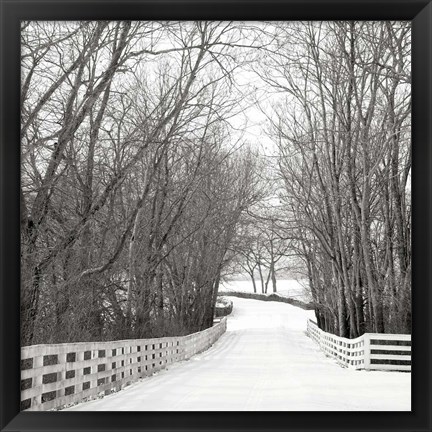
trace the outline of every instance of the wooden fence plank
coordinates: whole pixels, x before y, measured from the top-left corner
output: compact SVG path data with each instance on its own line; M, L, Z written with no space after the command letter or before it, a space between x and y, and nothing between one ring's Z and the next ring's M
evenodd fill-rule
M169 364L189 358L195 354L209 348L226 330L226 318L222 318L216 325L201 332L197 332L186 336L104 342L40 345L21 347L21 356L23 367L21 374L22 385L21 400L26 401L30 400L30 407L25 410L36 411L47 410L83 400L83 399L122 388L130 383L164 368ZM56 381L43 383L46 375L45 381L56 377ZM43 365L49 361L56 361L57 364ZM43 395L47 398L52 400L42 401ZM47 356L58 356L53 358L47 358ZM50 378L48 374L56 374Z
M404 362L411 361L411 335L403 334L387 334L367 333L355 339L349 339L330 334L318 328L317 324L313 320L308 320L307 325L307 333L321 348L326 354L336 359L339 363L356 369L377 370L390 370L407 371L411 370L411 366L406 364L398 364L397 362ZM395 364L388 364L387 361L395 362Z

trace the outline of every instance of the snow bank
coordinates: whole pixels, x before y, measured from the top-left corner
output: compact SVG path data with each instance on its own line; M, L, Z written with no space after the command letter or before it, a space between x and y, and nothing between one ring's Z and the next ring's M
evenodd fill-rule
M233 306L232 300L228 298L222 296L218 296L215 306L215 317L220 317L229 315L232 312Z
M290 279L281 279L277 281L277 293L273 293L271 283L268 287L268 294L275 294L281 296L299 300L307 303L312 300L309 290L307 282ZM221 293L228 292L244 292L253 293L253 285L251 280L234 280L221 283L219 290ZM261 287L260 281L256 281L257 293L260 293Z

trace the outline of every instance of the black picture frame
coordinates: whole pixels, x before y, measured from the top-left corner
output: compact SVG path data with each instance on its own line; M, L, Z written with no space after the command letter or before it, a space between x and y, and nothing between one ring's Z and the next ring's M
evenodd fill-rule
M340 430L357 431L432 431L431 411L431 313L431 193L432 165L431 161L432 85L432 4L425 0L150 0L105 1L91 0L1 0L1 152L0 157L1 169L1 222L0 363L0 431L73 431L77 430L172 431L264 431L279 430L302 431ZM20 412L20 351L19 346L20 266L19 199L20 143L19 139L20 99L19 20L54 20L147 19L314 20L412 20L413 100L413 164L412 187L413 215L413 261L412 412L143 412Z

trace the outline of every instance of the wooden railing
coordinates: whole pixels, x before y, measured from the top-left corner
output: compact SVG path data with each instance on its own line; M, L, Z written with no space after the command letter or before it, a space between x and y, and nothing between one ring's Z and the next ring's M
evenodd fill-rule
M81 401L89 397L116 391L175 362L188 359L194 355L207 349L226 331L226 317L213 326L203 331L185 336L135 340L126 340L106 342L36 345L21 348L21 410L47 410Z
M307 333L312 339L320 345L322 351L327 355L334 358L340 363L344 365L355 369L376 370L386 370L407 371L411 371L411 335L405 334L391 334L367 333L355 339L349 339L337 336L319 329L316 323L308 319L307 326Z

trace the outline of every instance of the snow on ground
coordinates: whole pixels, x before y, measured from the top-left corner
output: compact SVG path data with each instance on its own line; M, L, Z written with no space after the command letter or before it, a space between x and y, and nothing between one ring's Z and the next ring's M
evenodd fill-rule
M311 297L308 291L308 286L306 281L299 281L291 279L277 279L277 294L306 302L311 301ZM253 293L253 285L250 279L246 280L232 280L221 283L219 289L220 293L232 291ZM257 293L261 293L261 281L256 280ZM270 281L267 294L273 293L273 289Z
M411 409L411 374L398 372L359 371L343 368L322 353L317 346L305 333L307 317L313 317L313 311L306 311L288 304L231 297L235 306L228 320L227 332L208 350L186 361L174 365L121 391L102 398L70 407L70 411L86 410L91 411L241 411L245 410L258 411L399 411Z

